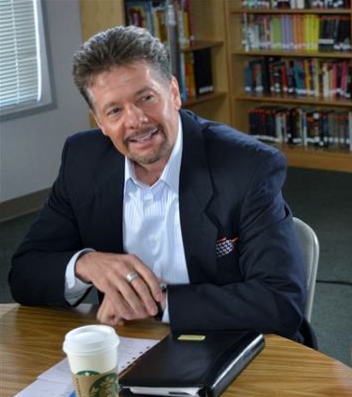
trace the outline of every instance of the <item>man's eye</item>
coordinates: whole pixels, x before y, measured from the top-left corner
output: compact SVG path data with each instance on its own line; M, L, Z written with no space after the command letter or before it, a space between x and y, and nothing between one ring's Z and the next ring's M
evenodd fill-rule
M152 94L148 95L146 95L141 99L145 102L148 102L154 99L154 95L150 95Z
M114 108L108 111L108 115L115 115L119 113L120 112L120 108Z

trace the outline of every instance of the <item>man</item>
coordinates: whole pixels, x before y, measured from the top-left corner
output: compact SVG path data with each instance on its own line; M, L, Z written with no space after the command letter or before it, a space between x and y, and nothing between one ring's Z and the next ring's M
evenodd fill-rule
M101 304L97 315L99 321L118 326L129 320L157 316L176 330L256 329L264 333L275 333L297 340L302 340L301 329L305 299L305 273L290 210L280 194L286 173L285 159L279 151L227 126L197 117L194 113L182 110L178 83L170 72L168 56L162 44L145 30L134 27L117 27L93 36L75 55L73 72L76 85L86 100L100 129L75 134L68 139L63 151L61 168L48 201L14 256L9 280L14 298L22 304L67 306L79 304L93 284L99 292ZM168 285L165 292L161 287L162 283Z

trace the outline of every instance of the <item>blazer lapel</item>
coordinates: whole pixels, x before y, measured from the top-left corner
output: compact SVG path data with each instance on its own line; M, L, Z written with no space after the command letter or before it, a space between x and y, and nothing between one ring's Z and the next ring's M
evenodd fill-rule
M94 191L94 195L92 199L91 213L87 215L94 218L94 222L90 223L96 229L91 231L95 236L95 241L99 247L92 247L107 252L123 252L122 226L123 224L122 212L123 208L124 172L124 158L116 150L113 146L112 146L101 169L101 176L98 181Z
M208 169L208 164L205 151L204 138L202 133L200 124L193 119L183 111L180 111L183 125L183 147L182 162L180 178L180 195L179 199L180 207L180 219L186 259L190 280L193 283L210 281L216 279L216 255L215 246L218 233L218 229L207 212L208 205L213 196L213 188Z

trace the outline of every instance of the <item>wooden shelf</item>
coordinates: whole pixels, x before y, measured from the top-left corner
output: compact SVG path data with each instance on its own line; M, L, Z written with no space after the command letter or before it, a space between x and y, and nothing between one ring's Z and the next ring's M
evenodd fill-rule
M288 165L291 166L305 168L345 172L352 172L352 157L351 153L344 152L331 149L307 148L291 147L287 146L281 147L287 158Z
M253 107L267 105L294 107L302 106L321 110L328 109L341 111L346 110L352 112L352 99L335 99L285 95L248 94L244 92L244 66L251 60L262 57L300 58L313 58L344 61L352 60L352 51L331 51L327 52L311 51L259 50L246 51L242 46L242 18L244 14L263 15L329 15L352 17L352 6L346 9L246 9L240 7L241 2L237 0L224 0L226 5L225 10L225 19L227 26L228 44L227 42L231 87L230 101L232 110L231 119L234 127L244 132L249 132L249 125L248 114ZM352 152L327 149L281 145L280 149L286 154L289 165L299 167L352 172Z
M329 14L338 15L348 15L352 12L348 9L336 9L332 8L320 9L247 9L244 8L240 9L233 9L229 12L232 14L256 14L260 15L267 14L265 15L272 14L308 14L325 15Z
M203 40L205 41L196 40L190 47L182 48L181 47L181 52L183 52L185 53L207 48L212 48L221 46L225 43L222 41L215 41Z
M204 102L213 101L219 99L224 98L228 95L227 94L226 92L214 92L210 94L207 94L195 97L190 97L183 105L184 107L189 108L195 106Z
M258 56L262 57L266 56L275 57L296 58L297 57L310 58L347 59L347 60L352 58L352 53L347 51L343 52L343 51L328 52L310 51L300 51L266 50L253 50L247 51L241 49L232 51L232 55L251 57L258 57Z
M315 106L327 107L346 108L350 109L352 111L352 100L336 99L337 100L320 98L310 97L303 97L283 95L269 96L259 95L240 94L234 96L233 100L247 101L264 103L263 102L274 104L290 104L294 105Z
M352 157L350 153L345 150L341 150L324 148L304 147L300 146L275 144L276 143L270 144L268 145L275 146L285 153L288 165L290 166L313 169L319 169L333 171L348 172L352 172Z

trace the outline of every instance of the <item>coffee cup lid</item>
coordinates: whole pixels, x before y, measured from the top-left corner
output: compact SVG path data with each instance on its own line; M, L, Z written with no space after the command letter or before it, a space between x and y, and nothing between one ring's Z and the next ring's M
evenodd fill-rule
M115 331L112 327L105 325L89 325L87 326L79 327L72 330L67 333L64 340L63 349L66 354L89 355L102 352L113 347L117 347L119 343L119 338Z

